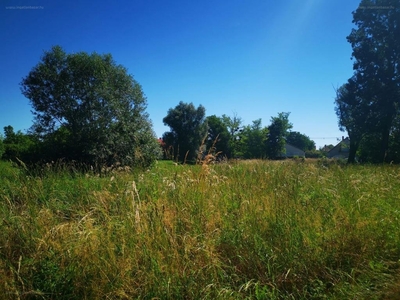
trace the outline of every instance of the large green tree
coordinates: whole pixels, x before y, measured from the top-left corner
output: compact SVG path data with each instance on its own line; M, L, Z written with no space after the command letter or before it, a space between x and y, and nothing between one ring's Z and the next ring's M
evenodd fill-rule
M199 149L203 141L205 141L207 134L207 123L205 117L205 109L201 104L197 108L191 103L185 103L181 101L176 107L168 110L167 116L163 118L164 124L170 127L170 131L164 133L163 140L168 146L173 148L173 159L181 162L190 161L196 161Z
M270 159L274 159L279 158L282 153L284 152L285 148L286 138L289 133L289 131L292 127L292 125L289 121L289 117L290 113L288 112L280 112L277 117L271 117L271 123L268 127L267 148L266 147L267 153L267 157Z
M51 142L63 143L63 147L57 146L59 158L74 160L99 166L118 164L131 166L151 164L161 152L145 109L147 102L141 87L122 65L117 65L110 54L101 55L96 53L89 54L84 52L68 54L59 46L55 46L49 51L45 52L40 61L21 82L22 93L30 100L35 118L34 124L31 130L44 142Z
M397 0L362 0L358 9L353 12L353 22L356 26L347 38L353 49L352 56L354 63L353 67L354 71L353 79L357 86L356 92L358 97L370 106L370 110L367 113L369 117L374 119L369 130L368 134L378 133L380 146L379 157L379 161L384 161L388 150L390 135L395 118L399 114L400 104L400 2Z

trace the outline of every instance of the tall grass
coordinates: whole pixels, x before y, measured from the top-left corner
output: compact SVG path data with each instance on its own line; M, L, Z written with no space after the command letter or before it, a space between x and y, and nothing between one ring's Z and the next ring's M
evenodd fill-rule
M400 168L396 166L344 166L322 162L290 162L245 161L230 164L186 166L160 161L151 171L131 173L115 172L104 176L71 172L60 168L35 174L4 164L0 164L0 213L2 221L0 235L0 295L5 299L290 299L376 299L394 296L400 285L397 275L400 255Z

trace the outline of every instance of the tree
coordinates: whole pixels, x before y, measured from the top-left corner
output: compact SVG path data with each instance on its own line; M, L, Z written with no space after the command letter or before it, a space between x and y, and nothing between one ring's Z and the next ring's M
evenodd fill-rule
M304 151L310 151L315 150L316 146L314 141L312 141L309 137L305 135L295 131L290 131L286 138L286 142Z
M266 154L266 141L268 133L268 129L266 127L262 128L261 123L261 119L256 119L258 120L254 120L252 125L248 125L244 127L241 133L240 148L243 158L248 159L254 159L254 158L258 159L265 158Z
M365 100L367 96L360 95L361 91L357 87L356 80L353 78L336 90L335 107L335 111L338 118L338 124L341 131L347 131L350 141L348 163L354 163L355 161L356 154L363 137L371 130L373 122L371 120L372 109L369 104L371 102Z
M170 131L164 133L163 140L167 145L173 147L174 159L175 160L183 162L196 160L201 143L206 138L208 126L205 118L205 109L201 104L197 109L192 103L188 104L181 101L176 107L168 110L167 116L163 118L164 124L170 127Z
M242 119L235 113L233 117L228 116L224 114L223 116L222 114L222 119L224 123L228 130L230 137L229 148L230 152L227 154L228 158L233 158L241 155L239 148L240 146L241 134L243 130L242 125Z
M283 152L284 154L285 148L285 141L288 134L288 130L292 129L292 125L289 121L289 117L290 113L282 112L278 114L278 117L271 117L271 123L268 127L267 150L267 157L270 159L275 159L280 157Z
M379 133L380 139L380 149L379 160L384 162L389 144L389 139L394 120L398 114L400 107L400 11L400 2L392 0L362 0L358 9L353 12L353 23L358 27L352 30L350 34L347 38L353 49L352 58L355 60L353 65L354 73L353 79L357 86L357 95L361 100L369 105L370 109L366 114L374 117L373 128L370 128L369 133L373 131Z
M215 153L220 153L220 156L230 156L230 134L226 125L221 118L214 115L206 117L206 121L208 125L208 136L206 146L207 144L207 151L211 150Z
M68 54L59 46L55 46L49 51L45 52L40 61L21 82L22 93L29 99L34 110L35 120L31 130L44 142L53 141L64 145L56 147L61 151L56 158L64 158L68 160L74 160L99 166L118 164L125 166L149 165L160 155L160 148L156 140L151 124L145 111L147 103L141 87L122 65L117 65L110 54L101 55L96 53L88 54L84 52Z

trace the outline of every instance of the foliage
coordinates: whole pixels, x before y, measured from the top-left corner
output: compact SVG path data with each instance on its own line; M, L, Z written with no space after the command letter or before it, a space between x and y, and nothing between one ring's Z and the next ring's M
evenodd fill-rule
M181 162L190 161L195 161L198 154L197 152L202 142L206 137L207 133L207 123L205 119L205 108L201 105L197 108L194 107L193 103L188 104L181 101L175 108L169 109L167 115L163 120L164 124L170 127L170 131L163 134L163 140L168 146L172 146L174 159Z
M14 160L14 161L18 159L26 161L31 159L33 155L35 146L37 142L33 136L25 134L20 131L16 132L15 133L13 127L9 125L4 127L4 133L5 139L1 142L3 145L3 156L0 155L3 159L8 160ZM0 151L1 154L1 148Z
M400 190L398 166L341 165L329 160L306 161L246 161L227 164L184 166L168 161L158 162L152 171L131 173L113 171L109 177L100 177L95 173L82 174L65 171L63 165L48 165L39 173L19 169L8 163L0 162L0 213L2 224L0 240L0 293L3 299L287 299L397 299L399 288L399 262Z
M314 141L311 140L308 136L295 131L290 131L292 132L289 132L286 138L286 142L304 151L310 151L315 150L316 146Z
M324 154L321 150L317 150L315 149L313 150L306 150L305 153L305 157L308 158L321 158L325 156L325 152Z
M44 149L51 158L61 158L71 161L73 160L99 166L117 164L125 166L149 165L158 157L160 151L146 112L146 99L140 86L127 71L124 67L115 63L110 54L100 55L96 53L88 54L83 52L68 54L59 46L55 46L49 51L45 52L40 61L21 82L21 89L24 95L29 99L34 110L35 120L32 130L43 142Z
M399 64L400 56L400 2L390 0L362 0L358 9L353 12L353 22L356 26L347 38L353 49L352 56L354 60L354 75L345 87L349 92L348 97L344 89L344 95L338 95L339 101L335 101L340 126L348 131L352 145L349 162L353 162L356 150L365 133L378 139L368 140L369 144L376 144L379 148L379 152L373 156L373 160L382 162L387 158L390 136L393 129L394 121L400 113L400 68Z
M227 127L222 118L213 115L206 117L206 121L208 125L208 135L206 143L207 151L211 149L213 153L219 153L219 156L223 156L230 157L231 150L230 149L230 134Z
M241 118L235 113L232 117L226 115L222 115L222 119L224 123L227 128L230 135L230 140L229 147L230 151L228 155L227 154L228 158L236 158L241 155L239 148L241 145L241 134L243 130L243 125L242 127L243 122Z
M339 129L342 131L347 131L350 141L350 145L348 161L350 164L355 162L356 153L363 138L371 130L373 121L371 119L371 109L370 105L360 94L354 76L353 78L336 90L335 107L335 111L338 118Z
M280 112L277 117L271 117L271 123L268 127L267 150L267 157L270 159L275 159L280 157L283 152L284 154L285 148L285 142L286 138L289 133L288 130L292 129L292 125L289 121L289 117L290 113L284 112Z
M380 136L380 134L376 132L371 132L373 133L365 133L362 139L359 144L359 148L357 152L357 155L358 161L365 163L365 162L372 163L381 163L380 156L380 151L381 151L379 142Z
M266 154L266 141L268 133L268 128L262 128L261 123L261 119L257 119L259 120L255 120L251 126L249 125L243 127L240 137L240 153L242 158L249 159L256 159L265 158Z

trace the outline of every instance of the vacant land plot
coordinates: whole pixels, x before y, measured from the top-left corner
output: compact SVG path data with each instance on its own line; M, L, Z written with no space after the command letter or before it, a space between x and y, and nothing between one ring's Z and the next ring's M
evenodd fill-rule
M67 171L62 167L49 166L49 170L32 172L14 167L7 163L0 163L0 294L6 299L227 299L393 299L399 289L400 227L400 168L396 166L345 166L323 161L286 161L282 162L253 161L214 165L178 166L170 162L158 162L154 168L143 172L111 172L102 176Z

